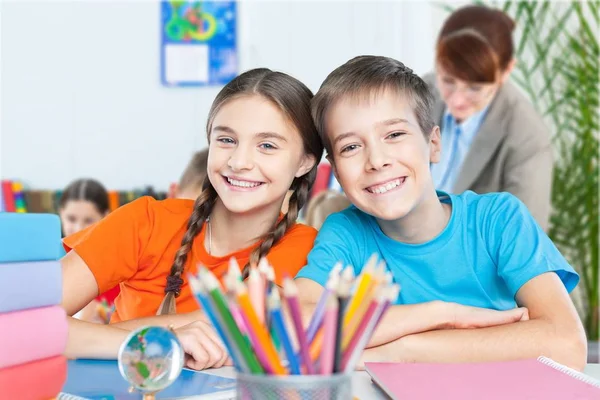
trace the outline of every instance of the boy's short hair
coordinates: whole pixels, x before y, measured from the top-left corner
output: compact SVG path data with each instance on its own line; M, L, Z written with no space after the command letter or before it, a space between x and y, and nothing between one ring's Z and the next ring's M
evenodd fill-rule
M207 170L208 148L195 153L185 169L178 183L179 190L185 190L191 188L196 189L200 189L207 174Z
M327 135L325 123L328 110L342 98L351 97L357 98L364 97L369 98L378 94L387 89L391 89L406 94L411 101L418 123L422 131L427 137L435 126L432 114L434 98L425 82L409 68L399 61L391 58L379 56L359 56L350 60L330 73L322 84L312 101L312 115L317 128L328 154L332 155L331 143Z

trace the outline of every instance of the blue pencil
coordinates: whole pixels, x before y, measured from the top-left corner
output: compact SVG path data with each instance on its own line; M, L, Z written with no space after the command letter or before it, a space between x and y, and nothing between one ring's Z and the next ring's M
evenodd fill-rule
M234 363L235 368L239 371L241 370L248 371L248 367L242 364L243 358L236 353L237 349L233 346L231 344L230 338L225 333L222 323L215 312L213 305L203 286L200 280L199 280L189 273L188 277L192 291L197 299L201 304L202 308L214 327L224 344Z
M278 290L272 290L268 300L271 318L272 327L284 348L290 366L291 374L298 375L302 374L297 359L284 323L281 311L281 305Z

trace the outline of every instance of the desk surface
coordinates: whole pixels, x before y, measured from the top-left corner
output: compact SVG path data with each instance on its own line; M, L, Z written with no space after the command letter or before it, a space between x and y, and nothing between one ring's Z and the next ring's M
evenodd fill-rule
M370 400L387 399L372 383L369 375L363 371L357 371L352 379L353 383L353 395L357 397L361 400L369 399ZM233 367L226 367L218 369L213 369L205 370L204 372L210 373L221 376L230 377L234 377L235 373ZM588 364L584 371L586 374L596 379L600 380L600 364Z

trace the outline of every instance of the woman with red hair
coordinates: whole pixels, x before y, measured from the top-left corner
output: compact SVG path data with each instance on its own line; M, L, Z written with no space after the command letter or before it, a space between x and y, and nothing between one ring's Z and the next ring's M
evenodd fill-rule
M513 20L502 11L482 6L468 6L456 10L445 22L438 37L436 52L435 73L425 78L435 97L434 116L442 132L442 161L431 166L436 189L446 192L459 193L469 190L479 193L496 192L510 192L523 201L543 229L547 229L550 207L553 159L552 155L550 131L529 100L508 80L515 65L514 50L512 34L515 26Z

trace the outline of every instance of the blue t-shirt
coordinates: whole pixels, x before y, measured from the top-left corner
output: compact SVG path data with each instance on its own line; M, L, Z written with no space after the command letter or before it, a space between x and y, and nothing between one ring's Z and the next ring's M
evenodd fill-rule
M408 244L399 242L385 235L373 217L352 206L343 211L329 216L323 225L308 256L308 264L295 276L313 280L324 286L329 272L337 261L354 267L355 274L359 273L371 255L375 253L384 260L396 283L402 285L397 304L410 304L440 300L493 309L504 310L516 307L515 295L522 286L531 279L543 273L555 271L569 292L578 284L579 277L535 221L523 203L509 193L495 193L480 195L468 191L460 195L450 195L438 192L441 201L452 205L451 218L444 230L432 240L421 244Z

